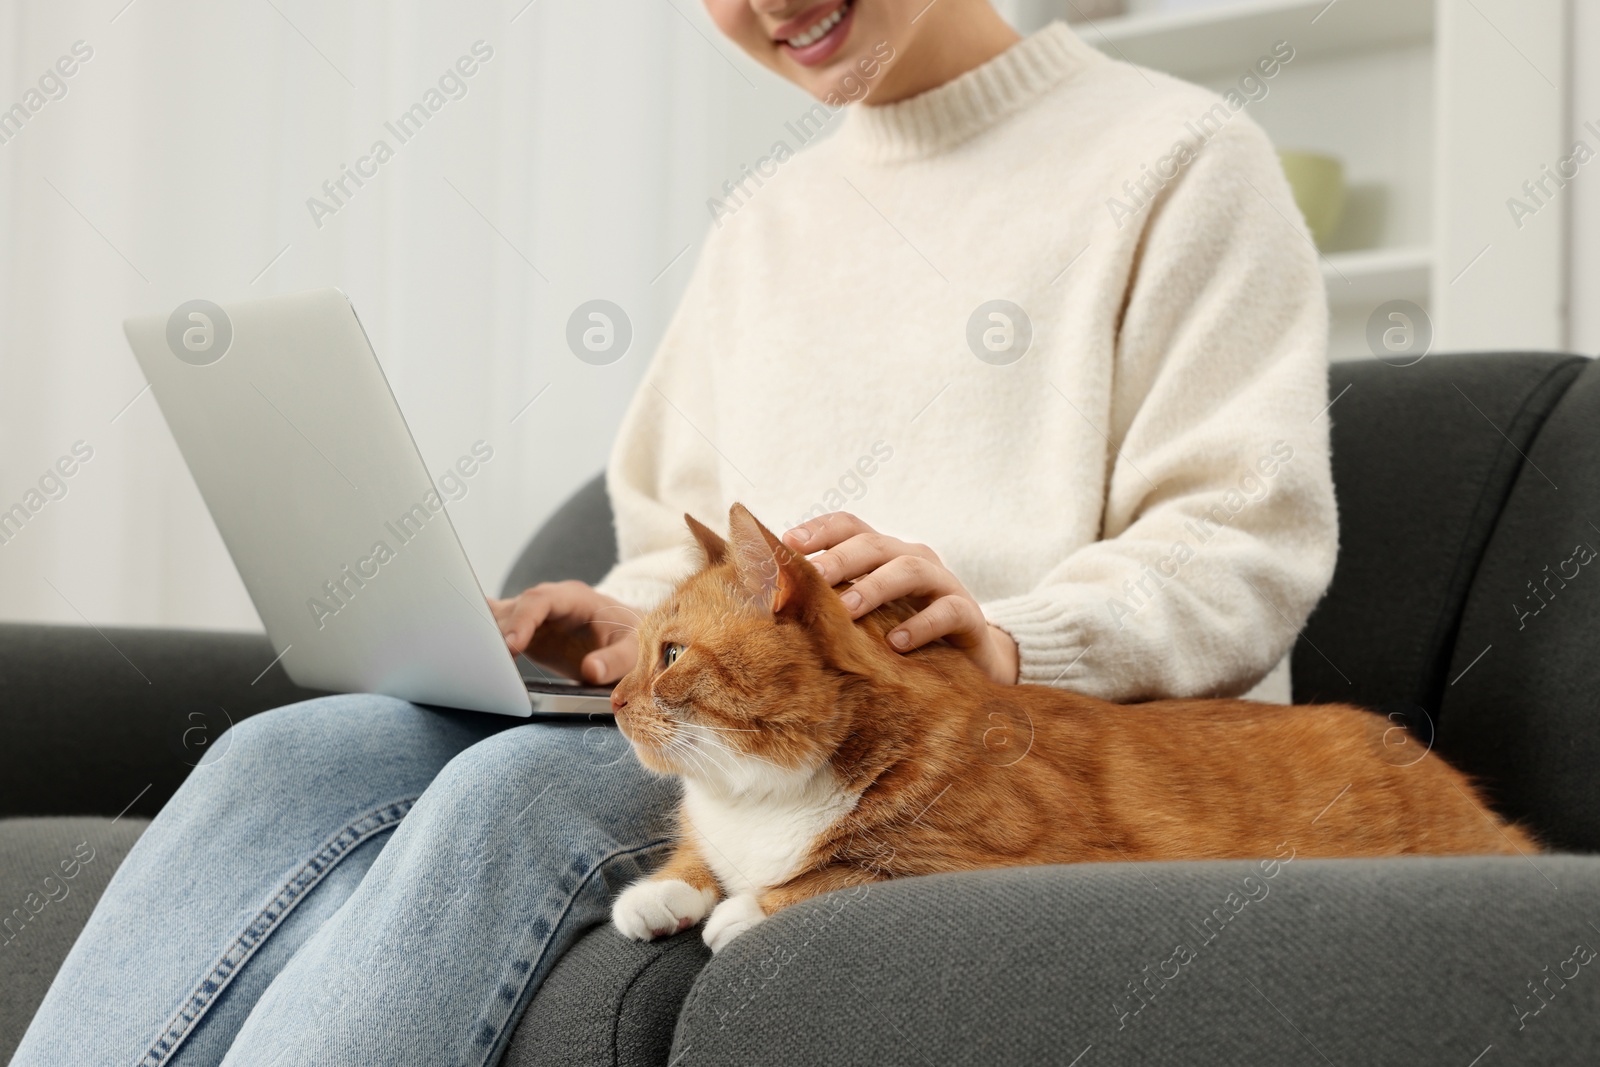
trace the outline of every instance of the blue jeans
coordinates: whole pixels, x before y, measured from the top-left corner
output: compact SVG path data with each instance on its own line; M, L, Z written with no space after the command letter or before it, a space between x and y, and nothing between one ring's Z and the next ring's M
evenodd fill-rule
M678 794L676 783L646 773L613 726L552 725L425 709L391 698L357 694L310 701L252 717L229 730L156 818L116 873L23 1039L12 1065L165 1065L485 1065L501 1057L520 1014L555 961L586 929L607 920L610 898L665 857Z

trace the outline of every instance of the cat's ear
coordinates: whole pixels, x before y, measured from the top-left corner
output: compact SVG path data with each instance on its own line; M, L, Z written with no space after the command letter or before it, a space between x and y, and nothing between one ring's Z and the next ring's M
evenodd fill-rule
M774 614L796 612L806 603L806 592L813 576L801 557L787 547L741 504L735 503L730 510L729 522L730 534L729 547L741 585L752 600L765 606Z
M691 533L704 552L707 567L714 566L726 560L728 549L727 541L689 514L685 513L684 518Z

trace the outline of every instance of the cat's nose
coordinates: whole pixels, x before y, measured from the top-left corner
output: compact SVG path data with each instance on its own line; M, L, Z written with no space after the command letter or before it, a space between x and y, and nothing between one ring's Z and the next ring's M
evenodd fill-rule
M622 695L620 689L613 689L609 699L614 713L620 710L627 702L626 697Z

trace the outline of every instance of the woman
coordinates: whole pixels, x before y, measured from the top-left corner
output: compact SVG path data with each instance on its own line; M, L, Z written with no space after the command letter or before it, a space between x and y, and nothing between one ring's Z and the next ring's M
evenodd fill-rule
M950 640L1000 681L1062 685L1116 700L1245 692L1277 664L1330 577L1337 541L1324 412L1326 306L1314 253L1265 136L1236 107L1188 85L1105 59L1060 24L1021 42L984 0L707 0L719 28L757 59L823 101L866 98L842 115L820 105L794 129L839 128L799 155L788 141L729 186L685 299L625 419L608 473L623 560L597 588L562 582L492 604L509 646L595 683L618 679L636 659L630 623L689 568L682 513L716 521L737 498L770 522L803 517L787 541L819 559L858 615L897 595L926 599L897 647ZM14 1063L494 1063L542 978L580 931L605 920L611 894L663 857L675 791L612 744L599 759L583 730L424 710L390 698L348 695L277 710L236 726L226 758L196 770L129 855L54 984Z

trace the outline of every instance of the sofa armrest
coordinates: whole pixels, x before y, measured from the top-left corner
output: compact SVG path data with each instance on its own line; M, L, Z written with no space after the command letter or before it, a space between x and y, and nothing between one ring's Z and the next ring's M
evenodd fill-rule
M1600 857L1536 856L1531 860L1481 857L1289 862L1268 876L1256 862L1109 864L1012 869L901 880L823 897L785 911L733 942L701 971L680 1016L673 1052L702 1067L726 1064L947 1065L980 1063L1137 1064L1340 1063L1466 1066L1493 1044L1496 1062L1571 1064L1600 1062L1600 957L1593 902L1600 897Z
M114 873L146 826L145 820L129 816L114 823L96 818L0 819L0 925L0 1029L0 1063L9 1063L26 1029L60 967Z
M274 661L275 653L264 635L191 631L0 624L0 699L6 743L0 746L0 817L47 815L153 815L231 723L269 708L321 695L294 685Z

